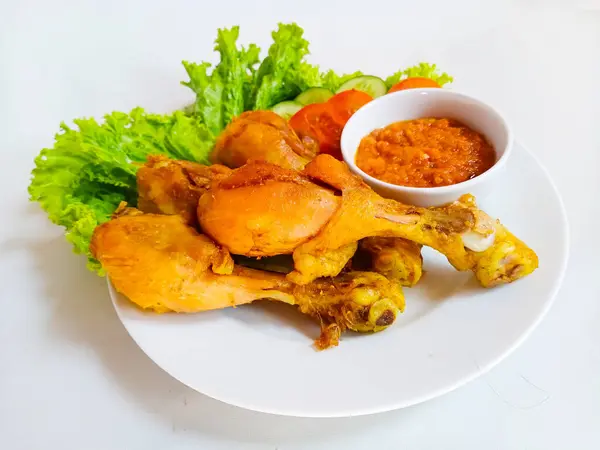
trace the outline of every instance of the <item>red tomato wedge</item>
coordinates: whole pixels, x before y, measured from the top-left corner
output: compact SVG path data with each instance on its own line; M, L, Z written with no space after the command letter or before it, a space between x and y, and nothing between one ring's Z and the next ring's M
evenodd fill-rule
M308 136L319 142L320 153L326 153L330 154L338 159L342 159L340 147L340 141L342 126L333 119L331 107L328 103L315 103L304 107L290 118L289 123L296 133L301 136Z
M389 89L388 93L394 92L407 89L420 88L442 88L439 84L433 80L429 78L419 77L412 77L399 82L394 85Z
M371 96L363 92L355 90L348 90L335 95L326 102L307 105L300 110L290 118L289 124L299 136L308 136L318 141L320 153L327 153L342 161L340 144L341 132L349 118L362 106L372 100Z
M334 119L344 125L357 110L373 99L370 95L364 92L352 89L352 90L343 91L330 98L327 102L331 105Z

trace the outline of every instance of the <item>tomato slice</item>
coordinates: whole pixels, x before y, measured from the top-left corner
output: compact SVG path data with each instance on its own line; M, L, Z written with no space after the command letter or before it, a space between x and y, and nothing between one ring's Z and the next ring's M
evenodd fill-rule
M326 102L307 105L300 110L290 118L289 123L292 128L301 138L306 137L316 140L319 144L319 152L329 154L342 161L340 141L343 128L350 117L362 106L372 100L371 96L363 92L355 90L348 90L335 95Z
M421 77L411 77L397 83L390 88L388 92L389 93L407 89L420 88L442 88L439 84L433 80L429 78Z
M341 160L342 158L340 146L340 139L343 126L338 123L332 116L331 106L327 103L315 103L304 107L290 118L289 124L300 137L307 136L319 142L319 147L320 153L327 153Z
M344 91L337 94L332 97L326 102L330 104L332 109L332 113L335 120L340 123L343 127L352 115L360 108L373 99L370 95L364 92L352 89L350 90Z

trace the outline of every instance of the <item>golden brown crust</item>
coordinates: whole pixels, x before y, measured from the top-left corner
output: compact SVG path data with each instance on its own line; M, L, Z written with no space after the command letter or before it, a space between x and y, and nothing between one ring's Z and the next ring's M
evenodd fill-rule
M208 238L185 224L181 217L142 213L138 210L122 205L116 217L97 227L92 238L91 251L101 263L116 289L141 308L161 312L172 311L190 313L236 306L262 299L279 301L297 306L301 312L310 315L322 325L322 333L316 344L319 349L337 345L341 331L348 329L365 332L382 330L390 324L404 307L404 298L400 287L379 274L360 272L347 273L337 278L326 278L305 286L296 286L286 280L284 275L257 270L234 265L229 253Z
M219 136L211 157L212 162L223 164L232 168L240 167L249 162L259 160L269 162L288 169L301 170L315 153L316 143L302 142L285 120L272 111L249 111L243 113L232 121Z
M198 218L202 230L233 253L248 256L271 256L281 254L290 254L299 245L317 234L339 206L339 198L331 191L311 183L297 172L266 163L249 163L240 169L236 169L231 176L212 185L212 189L201 197L198 206Z
M212 182L228 175L232 169L219 165L207 166L187 161L172 160L162 155L148 156L147 162L137 171L138 201L138 207L142 212L172 215L180 215L188 225L197 225L196 209L200 196L209 189Z

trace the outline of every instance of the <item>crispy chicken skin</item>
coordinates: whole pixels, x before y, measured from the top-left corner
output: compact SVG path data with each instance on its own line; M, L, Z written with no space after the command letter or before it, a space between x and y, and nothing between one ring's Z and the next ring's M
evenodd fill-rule
M318 144L305 135L301 143L286 121L271 111L253 111L245 113L233 120L218 139L212 160L226 165L232 168L238 168L258 160L274 164L286 169L300 171L318 153ZM389 273L393 273L401 283L411 285L418 282L422 268L413 266L420 259L420 250L408 242L392 243L396 239L402 241L401 237L392 239L380 258L376 254L381 246L369 246L372 262ZM356 250L358 243L350 243L341 249L337 249L302 260L300 271L313 279L320 276L334 276L340 273ZM263 236L262 229L268 224L268 220L257 230L252 230L257 221L252 221L242 238L236 241L236 246L231 248L231 252L254 256L270 255L274 251L290 252L290 244L295 242L286 240L286 246L254 249L253 239L259 239L259 247L267 240L274 243L272 236ZM244 189L234 194L230 192L229 197L242 197L248 194L249 189ZM232 222L244 221L243 217L231 218ZM401 267L402 262L410 263L410 267ZM388 261L392 254L396 257L393 263ZM293 197L287 193L280 192L284 196ZM271 221L274 210L270 209ZM300 208L298 212L308 214ZM406 277L410 277L413 281L407 281ZM391 270L389 264L396 266ZM219 209L218 214L222 214L223 210ZM274 188L270 195L275 195ZM210 200L213 205L216 199ZM254 182L260 181L254 177ZM207 210L202 209L201 214Z
M337 345L341 333L347 329L363 332L381 331L393 323L398 313L404 309L404 297L400 287L379 274L368 272L349 272L332 279L321 279L300 287L289 282L284 275L235 266L229 254L207 237L188 226L180 216L149 214L122 205L111 220L97 227L92 238L91 250L106 271L117 291L126 296L139 307L161 313L170 311L190 313L236 306L263 299L296 305L300 311L318 320L322 329L321 335L315 342L319 349Z
M295 247L316 233L323 225L340 200L328 190L316 187L295 171L274 168L260 163L252 163L252 170L242 168L235 172L224 166L219 165L205 166L189 162L171 160L163 156L151 156L145 165L138 170L138 206L143 212L180 215L188 225L198 226L198 215L203 217L204 230L226 245L234 253L258 257L291 253ZM339 274L356 250L357 244L352 242L341 249L333 250L304 261L304 271L314 271L319 276L334 276ZM265 207L264 215L260 210L251 219L240 213L240 207L258 198L253 194L258 185L264 191L269 190L275 201L270 205L260 200ZM213 195L207 195L198 209L199 198L210 190L212 184ZM298 199L292 203L278 201L284 197ZM298 184L277 183L277 181L294 181ZM259 245L265 242L274 244L268 247ZM225 206L205 209L215 204ZM273 233L280 233L273 239ZM246 233L239 233L240 228ZM216 227L211 226L214 220Z
M328 221L339 205L340 199L332 190L321 187L311 182L296 171L263 162L253 162L233 171L231 175L214 183L211 190L202 195L198 207L199 224L204 232L231 252L237 254L256 257L271 256L281 254L291 254L295 248L318 233Z
M182 216L185 222L191 225L197 225L197 218L196 209L200 196L209 189L212 182L231 173L229 168L217 164L208 166L186 161L173 160L161 155L150 156L145 164L139 168L137 173L138 207L142 212L172 215L176 214Z
M187 226L180 215L167 215L145 214L136 209L128 208L123 204L116 212L113 219L97 227L94 232L90 248L94 257L100 261L117 290L141 307L159 312L171 311L184 312L193 312L199 309L212 309L229 306L230 301L224 289L217 295L197 284L201 280L214 278L218 274L233 274L234 264L229 253L213 243L210 239L197 233L193 228ZM249 294L239 302L250 301L252 289L262 290L265 286L261 282L244 286Z
M301 170L316 153L317 146L316 142L302 141L289 126L287 121L272 111L246 111L232 121L218 137L214 150L211 156L212 162L222 164L232 168L240 167L252 160L258 160L268 162L287 169Z
M198 210L200 225L213 239L233 253L251 256L264 256L293 252L295 270L287 275L288 279L297 284L306 284L321 276L332 275L331 262L337 261L336 270L345 267L344 258L351 253L350 246L365 238L375 237L402 238L420 245L427 245L443 253L457 270L473 270L482 285L487 287L515 280L532 272L538 265L537 255L503 227L478 208L473 197L468 195L449 205L436 208L421 208L410 206L379 196L343 163L328 155L322 154L313 159L300 174L266 163L249 163L213 185L213 189L202 196Z
M373 236L392 237L401 237L421 245L426 245L440 251L457 270L472 270L482 286L489 287L514 281L531 273L538 267L538 258L535 252L514 236L498 221L493 220L477 207L474 197L467 194L454 203L439 208L418 208L380 197L357 176L352 174L345 164L327 155L319 155L305 167L304 174L319 183L328 185L341 192L341 205L318 235L295 249L294 258L296 270L287 275L296 282L310 282L312 277L298 271L302 261L362 239Z

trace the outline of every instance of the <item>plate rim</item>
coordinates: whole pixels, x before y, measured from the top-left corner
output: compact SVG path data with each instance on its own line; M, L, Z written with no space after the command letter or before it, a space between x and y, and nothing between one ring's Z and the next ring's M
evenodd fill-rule
M541 311L537 316L504 351L500 352L488 362L482 365L478 365L476 370L454 382L423 395L413 398L408 401L392 401L381 406L326 413L317 413L312 411L276 410L262 407L230 399L215 396L197 389L169 371L152 358L144 346L133 336L122 317L120 309L117 304L119 295L108 277L106 277L109 296L118 317L128 334L135 343L154 364L170 376L194 391L219 402L251 411L273 415L304 418L338 418L363 416L383 413L410 407L442 396L458 389L487 373L509 356L525 342L546 316L554 303L563 283L567 270L570 258L570 243L571 239L570 226L564 201L556 184L545 166L541 163L539 159L522 141L515 139L515 147L520 147L535 163L542 171L557 199L564 230L564 235L562 252L564 256L559 267L559 273L554 282Z

